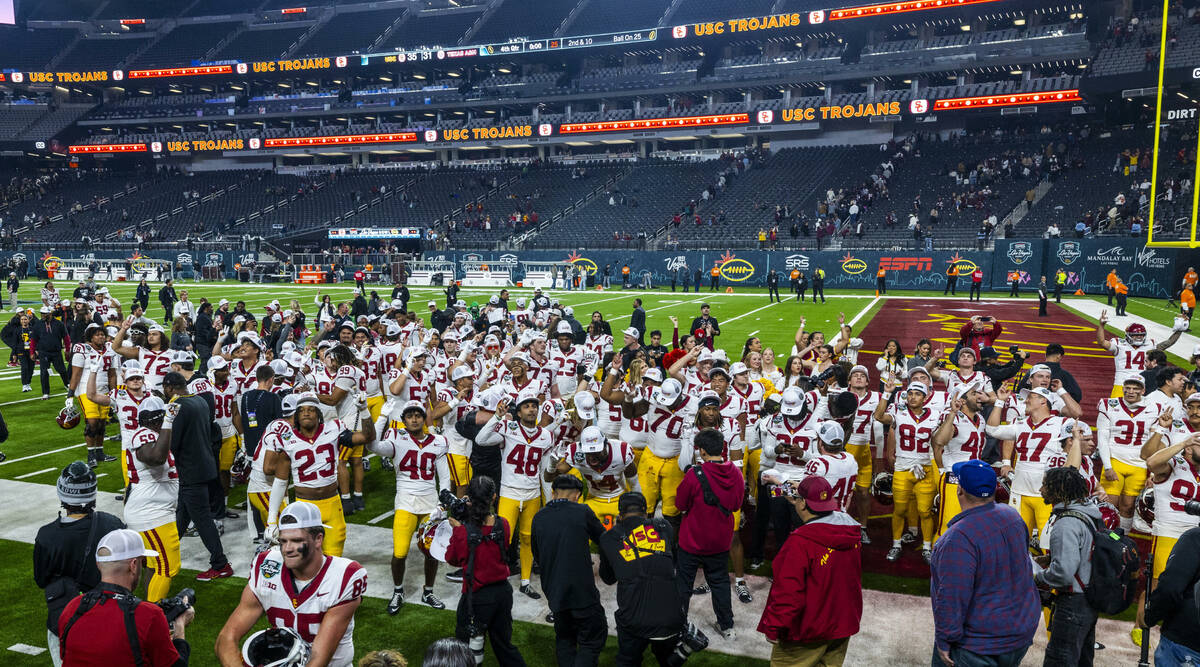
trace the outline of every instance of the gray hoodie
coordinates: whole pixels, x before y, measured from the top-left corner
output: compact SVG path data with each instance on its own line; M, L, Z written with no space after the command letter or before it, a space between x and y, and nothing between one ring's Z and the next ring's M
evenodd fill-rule
M1054 506L1056 518L1047 528L1050 532L1050 546L1051 562L1047 568L1035 576L1036 581L1056 589L1082 593L1084 585L1090 582L1091 568L1090 560L1093 541L1094 525L1088 525L1076 518L1057 515L1059 511L1065 509L1077 511L1097 520L1102 518L1097 506L1090 502L1064 504L1060 503Z

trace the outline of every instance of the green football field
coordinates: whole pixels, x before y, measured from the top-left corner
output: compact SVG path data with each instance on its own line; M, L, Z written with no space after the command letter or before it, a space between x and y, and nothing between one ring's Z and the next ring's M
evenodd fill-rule
M825 304L768 301L764 289L740 289L731 294L722 292L676 293L659 289L648 292L618 290L552 293L562 304L574 307L578 318L585 322L593 310L601 311L617 333L628 324L634 298L643 298L649 330L662 329L665 344L670 345L671 315L687 326L703 302L710 303L723 331L717 343L735 359L749 336L756 336L777 352L777 363L784 363L801 317L807 319L807 329L836 334L838 313L844 313L856 332L862 331L881 302L871 293L835 292ZM11 436L0 448L8 457L0 466L0 479L53 486L57 473L69 462L85 458L81 427L65 432L53 422L65 395L61 381L52 376L52 399L42 402L35 372L32 393L21 394L17 368L0 367L0 406ZM438 611L419 605L407 605L402 615L393 619L384 613L386 600L367 598L358 614L355 635L358 655L377 648L399 648L417 665L427 643L453 633L453 610ZM45 647L44 604L31 576L31 545L0 539L0 568L5 575L2 591L23 610L0 625L0 648L23 644ZM331 294L335 301L351 299L353 285L321 286L221 283L177 283L176 290L189 289L191 300L246 300L248 308L257 314L274 298L285 304L295 297L311 315L318 294ZM215 664L210 647L225 617L236 603L244 578L198 584L187 569L174 580L174 589L196 587L201 597L197 622L188 630L194 649L193 665ZM366 510L347 518L349 522L389 527L395 478L377 466L365 475ZM515 639L520 647L539 647L530 664L552 664L553 630L546 625L517 622ZM867 588L927 595L927 583L875 574L864 581ZM20 498L5 497L5 514L35 515L39 524L53 520L56 506L22 506ZM116 462L100 466L100 491L117 494L121 488L120 469ZM412 288L411 307L425 313L425 303L432 298L444 305L446 299L440 288ZM707 651L692 660L695 665L734 665L750 659ZM21 304L37 308L41 284L32 280L22 283ZM112 283L109 290L126 308L133 298L134 284ZM9 665L47 664L45 655L33 657L5 650ZM495 289L463 288L458 297L468 302L483 302ZM155 300L156 284L149 315L161 320L163 312ZM1131 303L1131 313L1160 306ZM762 643L762 636L740 636L738 641ZM115 455L120 443L109 440L105 449ZM907 293L898 296L941 296L937 292ZM193 540L184 542L185 551L200 546ZM230 505L244 501L235 489ZM531 291L514 289L513 296L528 296ZM391 286L376 286L385 299ZM608 642L608 663L616 641ZM117 427L110 425L109 434L115 436ZM1163 313L1146 312L1161 320ZM60 282L60 289L74 286Z

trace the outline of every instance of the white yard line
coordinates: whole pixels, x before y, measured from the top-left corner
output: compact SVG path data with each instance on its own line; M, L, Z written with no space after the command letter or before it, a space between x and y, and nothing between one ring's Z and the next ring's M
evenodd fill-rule
M373 525L393 515L396 510L391 510L368 520L367 523Z
M56 470L57 469L52 467L50 468L46 468L38 471L32 472L17 476L13 479L24 479L42 474Z
M27 399L21 399L0 403L0 406L5 406L35 401L44 400L39 396L29 398ZM66 392L62 392L58 393L52 394L49 397L53 398L66 396Z

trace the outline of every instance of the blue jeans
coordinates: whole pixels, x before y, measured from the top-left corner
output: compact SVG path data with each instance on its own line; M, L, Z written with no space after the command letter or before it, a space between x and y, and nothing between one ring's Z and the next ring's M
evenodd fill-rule
M981 655L960 647L951 647L950 656L956 667L1019 667L1029 647L1027 646L1009 652L996 655ZM946 667L935 649L932 658L931 667Z
M1160 642L1154 653L1154 664L1158 667L1187 667L1200 666L1200 653L1172 641L1165 637L1161 637Z
M1095 628L1098 614L1090 606L1082 593L1075 594L1060 594L1055 597L1048 626L1050 637L1044 656L1044 665L1092 665L1094 656Z

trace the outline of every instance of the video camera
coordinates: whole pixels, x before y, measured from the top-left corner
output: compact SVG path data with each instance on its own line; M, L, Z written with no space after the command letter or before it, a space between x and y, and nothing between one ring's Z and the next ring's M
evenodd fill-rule
M811 382L814 387L820 388L825 386L827 381L835 376L839 367L839 366L835 364L829 368L812 378Z
M169 626L174 620L185 613L189 607L195 606L196 594L195 589L185 588L176 595L170 598L162 599L156 603L163 611Z
M709 645L709 639L698 627L690 622L681 634L673 652L668 658L666 664L670 667L678 667L684 664L693 653L706 649Z
M446 512L447 516L460 522L465 519L469 502L464 498L460 498L456 496L449 490L443 489L439 494L439 504L443 507Z
M1200 516L1200 501L1194 500L1187 500L1184 505L1184 509L1186 514L1194 516Z

